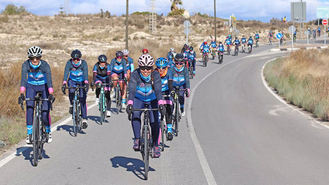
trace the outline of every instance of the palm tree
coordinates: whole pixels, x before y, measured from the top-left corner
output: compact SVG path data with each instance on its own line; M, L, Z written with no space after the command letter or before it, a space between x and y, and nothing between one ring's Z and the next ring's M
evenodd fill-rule
M172 2L171 7L171 11L173 11L178 9L177 5L182 5L182 0L169 0Z

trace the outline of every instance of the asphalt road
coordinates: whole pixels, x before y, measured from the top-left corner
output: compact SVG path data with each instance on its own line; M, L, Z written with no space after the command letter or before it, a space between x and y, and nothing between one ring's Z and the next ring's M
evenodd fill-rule
M209 175L205 169L209 166L209 171L217 184L276 184L328 184L329 161L325 159L329 154L329 131L320 125L315 127L310 120L279 101L266 89L261 79L261 70L264 63L272 58L282 55L281 53L267 53L268 46L255 49L252 55L241 54L237 57L229 56L224 56L224 63L220 65L211 61L206 69L198 65L197 76L192 81L192 93L194 93L192 103L188 108L192 116L192 122L188 123L186 117L182 120L180 128L180 135L170 142L166 142L168 146L159 159L151 159L150 166L149 180L145 181L143 174L143 163L140 153L132 151L132 129L125 113L115 114L103 126L97 123L99 113L96 107L88 110L89 120L89 126L84 134L80 134L75 138L70 135L71 122L57 127L53 135L53 143L45 145L46 154L37 167L31 167L31 147L23 146L16 149L16 157L0 168L0 185L22 184L37 185L65 184L66 185L113 184L117 185L136 184L173 185L203 185L209 183ZM201 160L199 151L195 149L195 138L191 137L194 130L202 149L207 165Z

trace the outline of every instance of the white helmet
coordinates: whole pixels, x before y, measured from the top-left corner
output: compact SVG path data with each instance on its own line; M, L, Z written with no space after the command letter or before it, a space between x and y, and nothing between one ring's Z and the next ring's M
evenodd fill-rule
M153 66L154 64L154 59L151 55L147 54L144 54L140 56L138 60L138 65L141 66Z
M130 52L126 49L125 49L123 50L122 51L123 55L128 55L129 53Z
M174 48L170 48L170 51L173 52L174 52Z
M29 48L27 53L28 55L28 57L41 57L42 55L42 49L40 47L36 46L31 46L33 47Z

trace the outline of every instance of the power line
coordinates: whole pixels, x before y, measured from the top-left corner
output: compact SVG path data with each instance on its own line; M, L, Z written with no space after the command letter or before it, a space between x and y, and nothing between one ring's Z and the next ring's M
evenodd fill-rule
M156 32L156 15L155 8L156 10L155 4L155 0L150 0L151 6L151 11L149 19L149 30L152 34Z

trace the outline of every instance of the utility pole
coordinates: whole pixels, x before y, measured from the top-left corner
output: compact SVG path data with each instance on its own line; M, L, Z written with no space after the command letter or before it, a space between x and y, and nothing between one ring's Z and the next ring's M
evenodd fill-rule
M215 41L217 44L217 40L216 29L216 0L214 0L214 24L215 28L214 29Z
M151 13L149 19L149 29L152 34L154 34L156 30L156 20L155 5L155 0L152 0L150 1L151 5Z
M126 30L125 37L126 45L125 47L128 51L128 21L129 11L128 10L129 6L128 8L129 0L126 0L126 20L125 22L126 26Z

